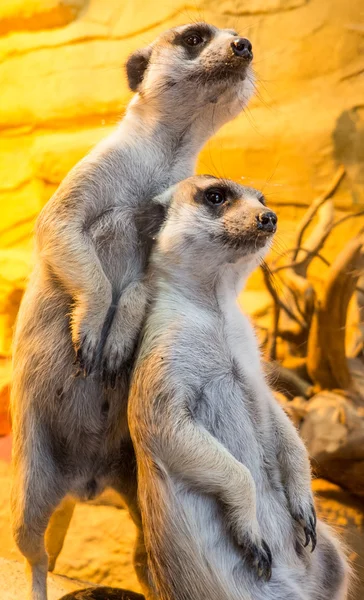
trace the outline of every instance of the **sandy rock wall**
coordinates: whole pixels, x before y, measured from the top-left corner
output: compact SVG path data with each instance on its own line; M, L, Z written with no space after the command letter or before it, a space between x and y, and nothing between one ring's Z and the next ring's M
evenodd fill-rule
M0 9L0 354L9 354L12 328L25 280L31 267L32 232L36 216L66 173L98 140L107 135L122 114L130 97L122 66L131 51L150 42L161 31L174 25L202 19L218 25L234 27L253 41L257 79L257 95L244 115L224 128L207 146L201 157L199 171L232 177L262 187L283 216L283 228L288 236L293 220L302 214L303 208L327 185L339 163L345 164L347 175L336 196L337 207L344 211L357 210L363 205L364 160L364 115L363 8L360 0L195 0L191 4L178 0L165 0L149 4L142 0L1 0ZM344 225L328 253L336 251L336 244L353 233L352 225Z

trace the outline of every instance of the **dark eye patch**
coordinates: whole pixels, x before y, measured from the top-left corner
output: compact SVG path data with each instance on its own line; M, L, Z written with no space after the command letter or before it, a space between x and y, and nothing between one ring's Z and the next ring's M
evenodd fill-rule
M191 26L185 29L181 32L177 33L173 41L173 45L178 45L184 48L189 59L192 59L197 57L201 51L211 40L213 36L213 33L208 25L202 23Z
M266 206L266 203L265 198L263 194L259 194L257 199L258 199L260 203L264 206Z
M208 209L212 217L219 218L231 203L238 199L238 195L236 195L233 189L229 185L225 185L221 180L216 179L216 183L204 188L197 186L195 187L194 202L199 205L202 205ZM215 179L213 176L206 176L210 178Z

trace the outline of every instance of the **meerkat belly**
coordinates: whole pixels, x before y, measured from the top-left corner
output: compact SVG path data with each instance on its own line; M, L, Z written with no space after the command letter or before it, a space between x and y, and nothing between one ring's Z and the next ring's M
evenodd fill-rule
M224 589L229 590L231 600L255 600L255 596L251 593L255 583L250 567L244 564L241 551L235 543L232 536L227 529L227 525L223 510L214 497L209 495L203 495L178 482L175 489L176 497L186 516L184 523L188 523L189 546L191 554L202 555ZM195 590L191 588L191 598Z
M184 523L188 523L188 531L185 532L189 539L189 551L198 555L203 555L209 566L224 588L229 591L229 597L233 600L280 600L285 596L281 594L282 590L287 591L287 598L294 598L298 600L299 595L289 595L306 572L294 550L294 538L290 532L278 506L269 506L269 500L266 507L262 511L262 504L259 500L259 492L257 492L257 510L262 536L269 545L274 557L274 579L271 586L262 586L256 577L249 564L245 562L241 549L236 544L232 535L229 531L223 509L215 497L208 494L204 495L192 489L183 482L177 481L175 485L175 496L185 516ZM272 511L269 520L274 522L271 526L268 522L267 510Z
M128 383L121 378L118 390L106 390L95 374L88 378L76 377L75 354L71 339L69 318L70 298L56 283L48 273L46 277L39 270L33 273L20 310L15 343L16 370L14 374L12 401L14 415L19 415L25 429L35 420L38 424L39 434L58 467L65 475L79 480L77 496L87 497L100 487L98 481L103 480L104 474L119 469L123 443L128 442L129 438L126 417Z
M229 374L210 381L201 394L195 409L195 416L217 440L227 448L234 457L248 468L254 479L257 492L257 511L263 534L273 548L282 547L283 539L291 548L294 539L292 526L283 484L270 427L268 406L263 412L254 399L254 392L239 377L235 372ZM281 532L277 538L277 531Z

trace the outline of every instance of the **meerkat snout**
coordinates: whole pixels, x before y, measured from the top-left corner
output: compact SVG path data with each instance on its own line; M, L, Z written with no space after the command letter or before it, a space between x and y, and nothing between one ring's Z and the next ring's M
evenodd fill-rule
M277 221L277 217L275 213L269 210L268 211L264 211L260 213L260 214L256 216L258 229L267 233L275 233L276 229Z
M231 42L231 47L234 54L249 62L251 62L253 58L252 48L252 44L248 39L244 38L239 38Z

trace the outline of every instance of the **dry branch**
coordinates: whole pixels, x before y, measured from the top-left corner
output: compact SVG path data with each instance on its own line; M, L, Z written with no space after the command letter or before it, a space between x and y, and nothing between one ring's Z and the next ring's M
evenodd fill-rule
M300 396L308 399L312 394L313 388L311 384L290 369L285 367L276 361L272 361L267 368L267 372L270 383L274 390L284 394L287 398L292 399L297 396Z
M269 267L266 263L263 263L261 267L263 273L265 284L275 304L277 304L287 315L289 317L297 323L300 327L305 327L305 323L302 322L280 298L278 293L275 288L273 284L271 271Z
M333 196L345 175L345 169L341 165L335 174L333 179L325 192L320 196L314 200L306 212L299 226L295 245L297 249L293 257L293 260L296 260L297 256L302 244L303 236L308 226L322 205Z
M299 251L313 256L313 258L317 258L321 260L326 266L330 266L329 261L318 252L313 252L307 249L302 247L303 248L295 248L289 249L285 251L285 255L289 255L290 253L294 253L299 250ZM271 269L272 274L276 274L280 271L295 268L297 261L293 261L291 262L277 266L273 266ZM277 260L273 265L277 264Z
M296 264L294 268L295 273L305 278L307 274L307 270L316 254L322 249L326 241L332 230L334 222L334 205L331 199L321 205L318 211L318 221L308 238L304 241L304 247L305 255L301 257L301 250L297 253L296 260Z
M316 387L323 389L341 389L354 392L345 351L346 323L349 301L357 286L360 269L364 267L364 227L355 239L350 241L331 266L319 252L334 229L349 219L364 215L364 210L341 217L334 222L334 206L332 197L345 176L345 169L340 166L326 192L314 201L307 211L298 227L296 247L285 252L284 258L267 265L263 269L265 285L273 300L273 311L272 322L268 332L266 349L270 360L276 360L278 339L288 344L289 350L294 355L306 358L308 376ZM307 278L307 269L316 256L328 267L327 280L318 299L313 283ZM272 277L279 273L285 291L278 293ZM316 215L318 219L309 236L303 241L308 226ZM354 348L356 353L363 347L358 345Z
M348 243L331 266L323 293L317 305L313 319L308 342L308 352L307 367L310 378L323 389L333 389L337 388L349 390L353 388L352 380L348 366L345 350L345 331L347 312L350 299L355 290L361 271L364 266L364 254L363 249L364 235L360 234Z

